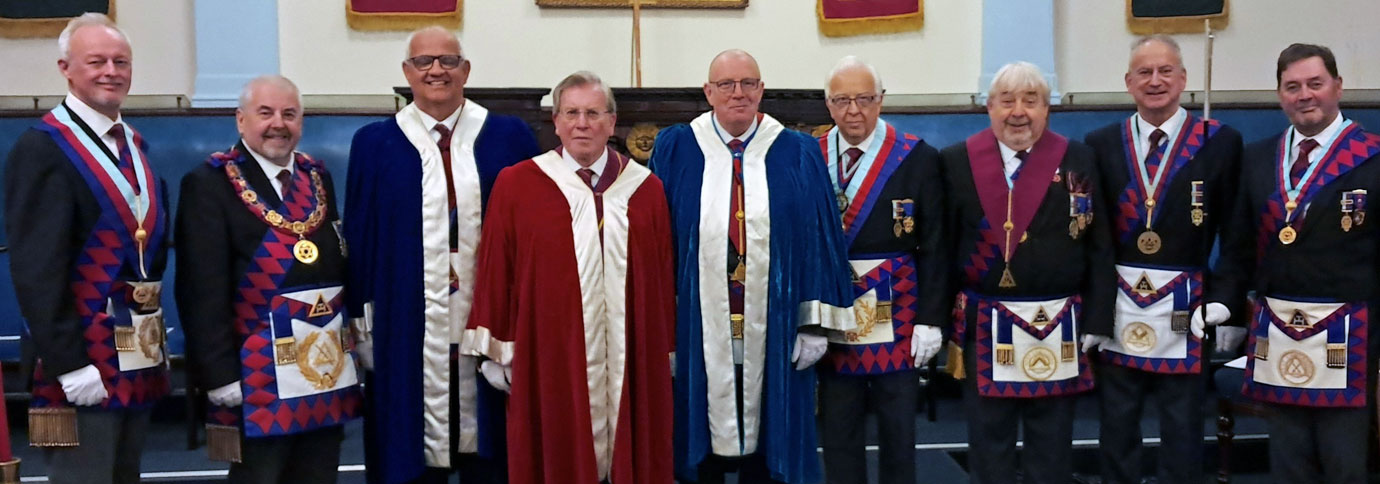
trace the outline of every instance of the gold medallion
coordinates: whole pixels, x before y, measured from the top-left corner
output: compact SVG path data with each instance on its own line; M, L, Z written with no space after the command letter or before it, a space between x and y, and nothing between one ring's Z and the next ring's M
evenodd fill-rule
M1278 235L1280 242L1286 245L1291 244L1296 240L1297 234L1296 230L1291 226L1286 226L1282 229L1281 229Z
M319 255L317 246L311 240L301 239L294 244L293 249L295 258L299 261L306 264L312 264L317 260Z
M1349 232L1353 226L1353 220L1350 214L1343 214L1340 223L1341 227L1344 232Z
M903 232L903 225L900 219L895 221L893 228L893 232L895 237L901 237Z
M257 193L252 190L246 190L241 193L241 197L245 203L253 203L257 202L258 198Z
M307 227L306 223L302 221L293 221L290 226L290 230L295 234L300 236L305 234Z
M1157 253L1161 249L1162 241L1159 235L1152 230L1147 230L1140 235L1137 240L1137 248L1144 254L1149 255Z
M146 304L152 297L152 289L143 285L132 285L132 299L137 303L141 305Z
M1277 371L1280 377L1287 382L1297 386L1302 386L1310 382L1315 374L1315 366L1311 359L1303 352L1296 350L1290 350L1283 353L1277 362Z
M1124 327L1121 333L1121 343L1125 349L1138 353L1144 353L1148 352L1154 348L1157 342L1157 336L1153 328L1144 322L1134 322Z
M1027 351L1022 359L1022 370L1027 377L1035 381L1045 381L1054 375L1058 366L1058 359L1053 351L1044 347L1037 346L1031 348Z
M1191 219L1192 223L1196 226L1201 226L1205 219L1205 212L1200 208L1195 208L1190 211Z
M849 205L849 201L846 193L842 191L838 191L836 194L836 199L837 207L840 212L844 212L847 211Z
M905 233L914 233L914 225L915 225L913 217L907 215L902 221L903 226Z
M265 220L271 224L275 226L280 226L283 222L283 216L276 211L270 210L265 213Z
M161 315L156 315L143 319L136 331L138 336L137 341L138 349L146 358L157 361L162 360L163 343L165 334L164 323Z

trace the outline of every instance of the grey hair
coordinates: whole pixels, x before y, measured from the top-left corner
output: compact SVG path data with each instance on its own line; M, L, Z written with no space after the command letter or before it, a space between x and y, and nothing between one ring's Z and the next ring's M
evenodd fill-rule
M582 87L590 85L598 85L606 97L606 106L610 113L616 113L616 103L610 87L602 81L599 76L589 71L578 71L562 79L552 90L553 112L559 112L561 104L560 103L563 92L568 89L578 87Z
M882 79L875 68L870 64L853 55L849 55L840 59L831 70L825 82L826 97L832 96L831 86L832 80L841 73L853 69L864 69L870 74L874 82L875 90L881 94L884 90Z
M458 53L462 58L466 58L463 51L463 47L458 36L452 31L437 25L432 25L415 30L409 34L404 45L404 61L412 56L410 48L413 41L418 35L425 33L430 33L434 32L447 34L454 38L458 47Z
M289 79L284 76L273 74L259 76L251 80L244 85L239 96L239 110L246 110L252 108L249 104L255 87L262 84L274 85L288 90L295 95L299 108L304 110L302 107L303 102L302 95L298 87Z
M1133 57L1139 49L1148 44L1154 42L1162 43L1171 49L1178 61L1179 67L1183 68L1183 59L1181 49L1178 43L1171 36L1163 34L1151 34L1139 38L1133 42L1130 50Z
M989 87L988 94L989 102L1002 92L1023 92L1031 90L1037 91L1045 103L1049 103L1050 88L1039 68L1033 64L1022 60L1007 64L1000 68L994 76Z
M128 46L129 42L128 38L122 30L118 28L114 21L104 14L96 12L86 12L79 16L72 18L61 32L58 38L58 43L61 59L67 59L70 54L70 39L73 34L82 27L93 26L103 26L118 34Z

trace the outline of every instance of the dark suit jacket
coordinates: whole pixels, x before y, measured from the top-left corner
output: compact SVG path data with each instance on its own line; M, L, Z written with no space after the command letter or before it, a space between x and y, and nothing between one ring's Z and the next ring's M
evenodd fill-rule
M190 375L202 388L213 389L241 379L240 347L244 341L234 326L234 305L237 289L254 254L260 247L269 227L244 205L223 169L202 163L183 177L176 222L178 246L176 295L182 326L186 335ZM282 284L282 288L306 285L343 284L346 269L339 236L334 223L339 220L332 177L323 168L322 176L328 202L326 220L307 238L317 245L320 257L312 264L294 262ZM235 148L244 155L239 167L245 179L268 207L275 208L281 204L278 194L258 164L241 144Z
M1116 283L1108 206L1097 192L1100 188L1099 173L1091 148L1071 139L1058 169L1062 179L1073 173L1086 180L1090 186L1094 217L1084 233L1077 240L1070 236L1070 194L1066 184L1051 182L1027 230L1028 238L1013 252L1010 269L1018 286L1002 289L999 284L1005 265L999 256L979 285L972 287L965 282L964 265L975 248L979 235L978 226L984 214L973 178L966 143L961 141L941 151L946 207L946 231L948 235L953 287L960 290L971 289L988 297L1043 297L1077 293L1083 296L1083 308L1080 326L1087 334L1111 335ZM1005 220L1005 214L994 214L989 221L997 227ZM968 305L970 325L976 305Z
M32 363L35 356L42 359L46 375L57 376L91 364L83 335L84 325L76 311L74 295L70 287L76 262L102 212L96 197L73 163L48 133L32 128L23 133L8 155L4 176L6 228L9 242L10 270L21 312L29 331L21 346L26 366ZM161 280L166 263L166 243L146 267L149 280ZM116 277L128 280L139 280L136 267L125 266ZM93 138L100 139L77 115L71 117ZM166 184L161 179L154 181L163 200L167 200ZM103 143L96 143L105 154L104 162L116 159Z
M1117 262L1151 266L1208 267L1213 246L1229 215L1236 196L1242 144L1240 133L1228 126L1222 126L1171 180L1166 180L1165 192L1156 202L1157 219L1154 229L1161 237L1162 247L1156 254L1143 254L1137 247L1136 238L1144 229L1144 225L1132 228L1131 235L1124 240L1119 240L1115 222L1110 224ZM1126 146L1122 137L1123 123L1118 122L1089 133L1085 141L1096 153L1102 184L1102 194L1111 215L1119 218L1118 202L1123 192L1135 179L1126 162ZM1194 226L1191 220L1191 186L1193 181L1201 181L1205 197L1203 209L1205 215L1202 225ZM1221 286L1208 277L1204 300L1219 301L1227 298L1213 290ZM1228 304L1233 316L1241 314L1242 308ZM1167 170L1172 160L1166 158L1160 166Z

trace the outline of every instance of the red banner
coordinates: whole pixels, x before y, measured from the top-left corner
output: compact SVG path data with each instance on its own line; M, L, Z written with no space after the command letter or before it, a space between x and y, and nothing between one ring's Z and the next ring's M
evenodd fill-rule
M347 0L347 21L351 28L357 30L414 30L425 26L436 25L455 30L460 28L462 16L462 0Z
M817 0L817 13L821 32L828 36L844 36L885 33L891 33L918 30L923 26L923 0Z

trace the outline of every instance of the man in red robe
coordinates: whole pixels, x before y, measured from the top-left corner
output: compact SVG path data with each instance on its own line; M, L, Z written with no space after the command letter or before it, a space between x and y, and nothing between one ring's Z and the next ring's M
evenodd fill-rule
M466 352L489 359L481 371L494 387L510 390L507 425L510 483L672 483L670 355L674 340L674 297L669 214L661 182L649 170L608 148L616 118L611 90L593 73L576 72L553 88L553 118L562 146L502 171L495 184L479 246L474 301L463 345Z

